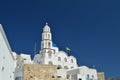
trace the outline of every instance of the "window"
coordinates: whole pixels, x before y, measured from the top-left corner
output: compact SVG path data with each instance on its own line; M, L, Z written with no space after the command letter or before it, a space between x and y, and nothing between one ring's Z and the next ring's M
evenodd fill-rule
M68 69L68 67L66 66L64 66L64 69Z
M58 61L61 61L61 59L62 58L58 57Z
M64 61L67 62L67 58L64 58Z
M71 61L72 64L74 62L72 58Z
M74 68L72 65L71 69Z
M48 34L48 39L50 39L50 34Z
M42 43L42 48L44 48L44 43Z
M52 78L55 78L53 75Z
M52 57L52 53L48 53L48 57L51 58Z
M25 57L24 60L27 60Z
M58 65L57 69L61 69L62 68L61 65Z
M16 77L15 80L22 80L22 77Z
M4 71L4 67L2 65L2 71Z
M61 76L57 76L57 78L61 78Z
M41 61L39 61L38 64L41 64Z
M49 61L49 65L53 65L53 62Z
M90 80L90 77L88 73L86 79L86 80Z
M49 41L48 45L49 49L51 47L51 43Z
M48 57L51 58L52 58L52 51L48 51Z
M94 79L94 75L92 75L92 80Z
M67 75L67 79L70 79L70 75Z

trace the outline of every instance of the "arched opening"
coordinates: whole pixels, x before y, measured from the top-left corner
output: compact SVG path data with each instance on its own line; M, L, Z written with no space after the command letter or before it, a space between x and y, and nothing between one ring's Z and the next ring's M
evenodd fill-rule
M67 79L70 79L70 75L67 75Z
M58 57L58 61L61 61L61 57Z
M44 48L44 43L42 43L42 48Z
M50 34L48 34L48 39L50 39Z
M64 66L64 69L68 69L68 67L66 66Z
M72 58L71 61L72 64L74 62Z
M52 58L52 51L49 50L48 53L48 57L51 58Z
M49 61L49 65L53 65L53 62L51 61Z
M57 69L61 69L63 67L60 65L58 65Z
M64 61L67 62L67 58L64 58Z
M51 43L49 41L48 45L49 49L51 47Z
M74 68L72 65L71 69Z
M22 77L16 77L15 80L22 80Z
M87 73L86 80L90 80L90 75L88 74Z

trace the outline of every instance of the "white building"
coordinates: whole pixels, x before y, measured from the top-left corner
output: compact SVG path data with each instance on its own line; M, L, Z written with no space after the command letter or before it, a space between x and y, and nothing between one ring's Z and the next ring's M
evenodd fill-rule
M83 66L73 69L67 71L67 78L71 80L97 80L98 78L97 77L97 73L96 69L85 67L87 66Z
M5 34L1 24L0 25L0 80L14 80L14 76L15 64L15 60L12 53L10 46Z
M41 46L41 49L39 54L35 55L34 59L34 63L39 64L55 65L57 65L59 70L58 71L58 76L61 77L65 78L66 77L65 70L70 69L78 67L77 66L76 58L73 56L68 56L66 52L62 51L59 51L59 48L55 46L54 45L53 41L52 40L52 35L50 29L50 28L46 22L45 28L44 26L42 36Z
M23 65L26 64L33 64L33 60L32 62L31 57L29 54L25 54L21 53L20 55L16 55L14 51L14 57L16 58L16 62L15 75L15 80L22 80L23 74Z

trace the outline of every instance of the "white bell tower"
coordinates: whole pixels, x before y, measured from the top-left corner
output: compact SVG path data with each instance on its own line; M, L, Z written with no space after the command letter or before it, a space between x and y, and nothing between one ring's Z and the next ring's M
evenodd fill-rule
M46 52L52 48L52 35L50 29L50 27L49 27L47 22L44 28L43 27L42 39L41 43L41 47L42 53L43 51Z

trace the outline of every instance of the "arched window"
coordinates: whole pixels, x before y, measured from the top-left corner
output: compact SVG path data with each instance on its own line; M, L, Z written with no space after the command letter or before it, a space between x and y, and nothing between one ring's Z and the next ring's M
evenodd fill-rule
M57 69L61 69L63 67L60 65L58 65Z
M64 61L67 62L67 58L64 58Z
M70 75L67 75L67 79L70 79Z
M44 43L42 43L42 48L44 48Z
M53 62L51 61L49 61L49 65L53 65Z
M48 45L49 49L51 47L51 43L49 41Z
M52 58L52 51L49 50L48 53L48 57L51 58Z
M68 69L68 67L66 66L64 66L64 69Z
M48 39L50 39L50 34L48 34Z
M72 58L71 61L72 64L74 62Z
M74 68L72 65L71 69Z
M86 80L90 80L90 78L89 74L87 74L86 79Z
M52 53L48 53L48 57L51 58L52 58Z
M61 57L58 57L58 61L61 61Z
M16 77L15 80L22 80L22 77Z

